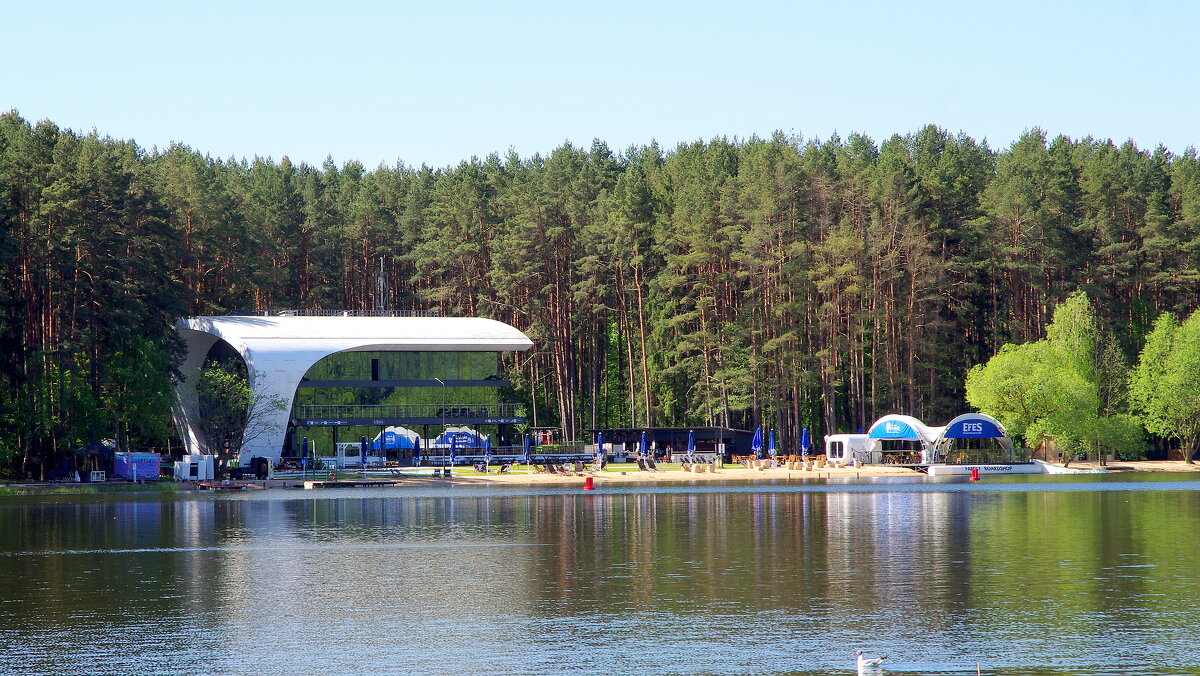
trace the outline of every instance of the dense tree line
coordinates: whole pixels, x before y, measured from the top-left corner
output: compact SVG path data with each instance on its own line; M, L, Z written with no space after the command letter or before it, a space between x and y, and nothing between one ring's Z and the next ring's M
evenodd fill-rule
M964 379L970 367L988 360L1002 344L1040 339L1056 304L1078 290L1092 298L1113 358L1131 363L1160 312L1188 315L1197 304L1200 252L1200 163L1193 148L1180 155L1097 139L1052 138L1035 127L1005 150L931 126L877 143L863 135L814 140L785 136L687 143L665 150L653 144L615 152L597 140L589 149L566 144L543 156L491 155L444 168L324 163L321 167L267 159L215 159L179 144L162 150L30 122L11 112L0 118L0 448L11 472L38 475L82 442L102 436L133 445L166 445L174 317L252 307L436 309L447 315L480 315L511 323L534 338L535 350L506 357L505 368L539 425L559 425L576 438L588 427L719 424L776 427L788 446L805 426L819 434L863 428L882 413L905 412L937 424L964 410ZM381 265L387 282L382 298L375 282Z
M1101 332L1093 306L1085 293L1077 290L1055 308L1044 339L1018 344L1005 343L994 357L970 370L966 382L966 400L975 408L998 417L1008 433L1032 449L1048 443L1047 455L1055 451L1067 462L1086 453L1137 458L1145 449L1143 421L1130 413L1130 370L1113 335ZM1135 369L1140 370L1148 363L1142 358ZM1143 415L1146 407L1136 406L1135 410ZM1181 375L1196 369L1180 368ZM1134 394L1144 388L1133 387Z

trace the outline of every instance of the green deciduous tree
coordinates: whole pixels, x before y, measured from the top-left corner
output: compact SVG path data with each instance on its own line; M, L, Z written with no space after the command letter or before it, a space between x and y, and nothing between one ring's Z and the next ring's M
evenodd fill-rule
M1130 379L1130 399L1134 409L1150 432L1179 441L1185 458L1190 464L1200 447L1200 389L1196 384L1200 377L1200 312L1193 312L1183 323L1179 323L1171 313L1160 315L1147 339Z
M283 399L271 393L255 392L248 381L244 370L227 363L214 362L207 365L201 371L197 385L200 406L201 422L200 426L208 445L206 452L217 456L223 465L238 455L243 445L265 433L267 416L283 409L286 405Z
M1126 415L1106 415L1102 413L1097 357L1102 343L1093 309L1085 293L1078 292L1056 307L1045 339L1018 345L1006 344L988 363L971 368L966 383L967 401L980 410L999 419L1012 434L1021 436L1030 447L1052 440L1067 462L1085 452L1137 452L1140 442L1136 421Z

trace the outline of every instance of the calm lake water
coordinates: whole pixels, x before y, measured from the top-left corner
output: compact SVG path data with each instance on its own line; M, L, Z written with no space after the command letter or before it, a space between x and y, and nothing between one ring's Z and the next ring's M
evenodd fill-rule
M976 485L926 479L883 479L857 484L826 482L604 489L596 491L448 487L310 492L279 490L234 495L158 494L0 498L0 672L51 674L401 674L854 674L854 649L887 656L889 671L920 674L1027 674L1200 674L1200 481L1115 476L992 479Z

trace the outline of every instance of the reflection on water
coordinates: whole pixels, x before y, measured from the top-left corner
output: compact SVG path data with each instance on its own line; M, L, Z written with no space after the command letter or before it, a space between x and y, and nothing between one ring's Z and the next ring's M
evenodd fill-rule
M3 498L0 508L0 664L18 664L32 673L75 674L84 663L103 673L702 673L855 674L854 649L890 656L888 670L913 673L1095 673L1195 673L1200 572L1192 544L1200 519L1195 482L1071 480L1056 482L995 481L979 486L931 481L676 487L597 492L447 488L329 493L271 491L250 495Z

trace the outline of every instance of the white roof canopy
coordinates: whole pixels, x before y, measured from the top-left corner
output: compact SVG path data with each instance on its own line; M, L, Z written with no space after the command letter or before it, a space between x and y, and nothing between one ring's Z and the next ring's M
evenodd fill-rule
M203 316L180 320L178 327L215 335L236 347L245 344L268 346L273 351L299 350L329 354L346 351L523 351L532 347L532 341L517 329L498 321L481 318L433 317L252 316Z

